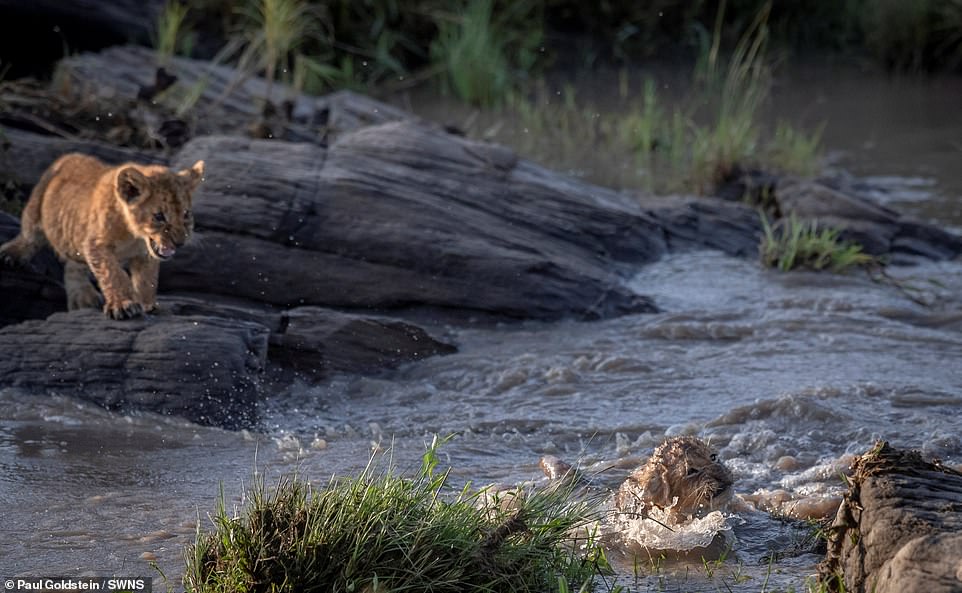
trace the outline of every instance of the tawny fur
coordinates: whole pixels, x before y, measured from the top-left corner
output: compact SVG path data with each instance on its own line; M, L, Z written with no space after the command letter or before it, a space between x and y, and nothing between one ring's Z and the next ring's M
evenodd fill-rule
M615 495L614 502L615 508L621 512L646 516L652 507L670 510L670 516L675 523L725 505L732 496L733 475L707 444L695 437L671 437L658 447L645 465L636 470L624 481Z
M128 163L112 167L90 156L73 153L62 156L47 169L34 189L23 211L20 235L0 247L0 260L26 264L41 247L49 244L65 264L64 280L69 309L100 306L101 298L87 276L90 269L103 295L103 310L106 315L118 319L138 316L155 308L160 260L168 258L192 236L192 194L202 179L204 163L198 160L191 168L175 172L163 166Z

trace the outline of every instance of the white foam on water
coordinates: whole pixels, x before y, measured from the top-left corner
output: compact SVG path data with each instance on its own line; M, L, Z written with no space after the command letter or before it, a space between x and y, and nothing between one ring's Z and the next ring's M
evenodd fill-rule
M733 538L729 516L719 510L712 511L701 517L695 517L677 524L670 515L670 509L662 509L655 507L648 512L648 516L621 514L616 517L608 527L610 533L617 533L625 544L632 546L636 545L652 550L688 551L700 548L707 548L719 534L729 539Z

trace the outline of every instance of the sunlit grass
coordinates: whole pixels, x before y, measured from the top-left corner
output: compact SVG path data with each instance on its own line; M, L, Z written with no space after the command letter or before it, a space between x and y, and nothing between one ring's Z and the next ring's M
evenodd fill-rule
M824 125L820 126L812 133L807 133L793 126L785 121L780 121L777 125L774 135L768 146L766 161L779 172L810 177L814 176L818 173L821 160L821 142Z
M722 25L726 4L723 0L719 5L715 26L710 47L703 54L696 69L696 85L707 104L709 114L706 123L696 128L692 143L691 180L697 190L704 192L709 191L726 179L739 167L745 167L758 158L759 134L758 113L769 98L770 74L766 56L768 37L768 19L771 8L771 2L763 5L748 28L741 36L727 62L721 56Z
M445 80L462 100L483 105L493 105L504 97L509 88L511 75L505 47L506 42L495 29L492 20L493 0L480 0L469 3L466 13L452 22L442 22L439 27L438 36L431 46L432 59L439 65L444 73Z
M239 67L244 71L262 69L268 85L265 100L271 101L272 87L280 72L282 81L291 82L296 57L300 49L310 40L320 38L321 27L316 11L306 0L247 0L236 9L242 18L240 40L244 47L239 59Z
M461 100L478 105L491 106L503 102L518 80L518 72L530 71L535 61L535 48L542 40L539 20L527 17L536 4L527 0L513 3L496 14L493 0L473 0L465 3L459 14L439 13L436 18L438 33L430 46L430 56L438 71L442 73L443 81ZM526 22L526 28L517 28L517 22Z
M186 551L185 589L190 592L283 591L331 591L540 592L593 589L593 577L608 569L604 554L589 528L598 515L593 502L576 500L569 489L529 492L504 510L479 505L480 495L467 489L453 490L447 485L448 471L438 471L437 442L426 451L421 468L413 478L402 477L393 468L379 469L375 460L356 478L333 477L324 489L316 489L301 479L285 478L270 490L260 480L248 491L246 508L238 515L229 514L222 496L211 533L198 533L196 543Z
M189 47L184 47L191 38L184 30L185 20L189 10L188 6L175 0L168 0L158 17L155 29L152 33L153 42L157 55L158 66L166 66L171 57L177 53L189 54Z
M629 148L641 155L652 154L660 145L664 144L663 131L666 116L666 112L657 95L655 81L649 78L645 80L639 107L623 117L621 129L625 135L624 139Z
M855 267L867 265L875 261L873 257L863 252L861 246L855 243L843 241L839 238L839 230L830 228L820 228L817 221L800 221L793 215L782 219L773 225L768 220L766 216L762 215L763 236L760 248L761 263L767 267L772 267L784 272L796 269L826 270L836 272L841 272Z
M618 80L624 106L602 111L578 100L572 86L553 96L541 89L523 95L515 94L504 112L504 128L519 127L525 134L496 138L514 146L519 152L556 168L578 172L605 186L642 188L659 193L695 192L707 194L739 172L759 167L794 175L813 176L819 171L821 130L809 135L781 121L773 132L764 126L760 117L769 100L770 72L766 57L768 4L760 12L727 59L722 56L720 25L725 3L721 4L712 43L705 48L694 75L691 93L681 100L666 100L658 94L656 80L647 77L637 95L631 98L626 77Z

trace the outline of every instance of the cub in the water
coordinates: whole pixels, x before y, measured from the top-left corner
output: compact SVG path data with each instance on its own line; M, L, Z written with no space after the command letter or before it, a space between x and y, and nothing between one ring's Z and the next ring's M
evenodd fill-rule
M647 516L651 508L656 507L669 511L669 516L676 522L722 507L732 498L733 475L706 443L696 437L670 437L657 448L646 464L633 472L620 486L614 497L614 507L619 512Z

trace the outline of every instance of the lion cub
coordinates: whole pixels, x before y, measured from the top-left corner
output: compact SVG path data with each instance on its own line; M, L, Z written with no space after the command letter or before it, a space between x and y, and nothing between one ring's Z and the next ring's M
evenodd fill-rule
M88 266L103 293L103 312L111 318L120 319L136 317L155 308L160 260L167 260L189 239L193 231L192 194L202 179L204 163L200 160L189 169L175 172L163 166L128 163L112 167L90 156L74 153L62 156L47 169L34 189L23 211L20 235L0 247L0 261L24 264L47 242L65 264L64 282L70 309L100 306L101 300L87 274Z
M614 506L619 512L647 516L649 508L656 507L669 511L669 516L677 523L712 510L721 508L729 502L732 497L733 475L706 443L694 436L669 437L655 450L651 458L641 467L628 476L614 496Z

